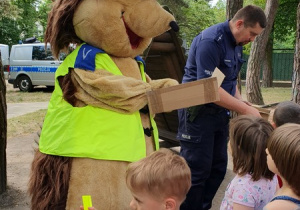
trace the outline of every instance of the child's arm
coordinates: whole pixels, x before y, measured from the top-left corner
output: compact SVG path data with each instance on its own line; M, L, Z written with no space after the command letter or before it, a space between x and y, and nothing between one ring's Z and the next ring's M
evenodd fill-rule
M270 202L265 206L263 210L277 210L290 209L297 210L300 208L298 207L297 209L297 205L289 201L281 200L275 200L271 202Z
M233 203L233 210L254 210L254 208L252 207L245 206L237 203Z
M80 208L82 207L82 209L80 210L95 210L95 209L92 204L92 200L90 195L84 195L82 196L83 208L81 205Z

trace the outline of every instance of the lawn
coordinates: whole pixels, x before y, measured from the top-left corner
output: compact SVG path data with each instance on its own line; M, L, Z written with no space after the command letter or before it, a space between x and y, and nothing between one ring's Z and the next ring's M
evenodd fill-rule
M37 132L40 130L42 124L47 111L46 109L42 109L44 110L39 110L35 112L26 114L18 117L11 118L7 120L7 138L18 137L16 136L21 136Z
M52 92L45 88L37 88L32 92L22 92L18 90L20 89L15 89L7 88L6 97L6 102L9 103L13 103L32 102L44 102L49 101L51 96Z
M288 88L284 87L276 87L272 88L261 88L263 98L264 102L266 105L288 100L291 100L292 94L291 90L292 91L291 87ZM242 86L242 95L244 99L247 99L245 91L245 86Z

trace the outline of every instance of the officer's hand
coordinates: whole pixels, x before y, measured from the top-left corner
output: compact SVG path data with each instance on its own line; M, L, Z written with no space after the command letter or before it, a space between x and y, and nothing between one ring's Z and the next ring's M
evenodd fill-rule
M261 117L261 116L258 110L255 108L251 106L248 106L246 110L245 109L245 113L242 113L246 115L251 115L259 117Z
M253 104L245 100L242 100L242 102L249 106L253 106L251 105Z

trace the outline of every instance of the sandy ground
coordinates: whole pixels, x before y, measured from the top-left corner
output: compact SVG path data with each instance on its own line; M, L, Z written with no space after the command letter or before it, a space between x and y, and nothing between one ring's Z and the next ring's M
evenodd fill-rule
M6 152L7 154L7 183L8 187L6 192L0 195L0 209L7 210L25 210L29 209L29 198L27 194L27 186L30 169L30 165L33 158L33 150L35 133L30 135L8 139Z

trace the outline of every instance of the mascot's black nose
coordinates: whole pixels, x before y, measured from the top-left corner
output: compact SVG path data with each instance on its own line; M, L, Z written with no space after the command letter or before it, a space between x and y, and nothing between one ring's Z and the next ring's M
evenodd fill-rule
M173 31L178 32L179 31L179 27L175 21L171 21L170 24L169 24Z

